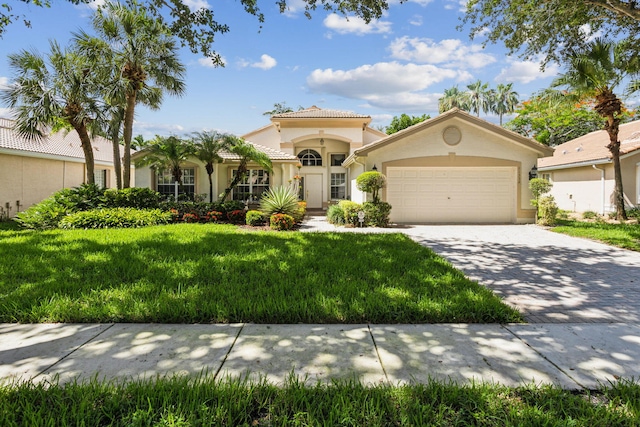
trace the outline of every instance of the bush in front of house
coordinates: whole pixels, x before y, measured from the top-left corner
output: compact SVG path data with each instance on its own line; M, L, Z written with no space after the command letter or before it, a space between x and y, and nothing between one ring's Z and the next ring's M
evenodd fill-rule
M233 224L245 224L246 218L246 211L242 209L237 209L239 210L235 210L228 212L227 213L227 219Z
M284 231L291 230L294 226L295 222L293 216L286 214L277 213L270 216L270 228L276 230L280 231Z
M344 211L339 204L336 204L329 206L326 215L328 223L339 226L345 225L345 216Z
M110 228L132 228L163 224L167 224L172 220L172 216L170 212L165 212L158 209L115 208L100 208L72 213L62 218L59 223L59 227L65 229L87 229Z
M362 209L365 213L365 223L367 226L380 227L388 227L390 220L389 216L392 208L390 204L386 202L379 202L366 202L362 205Z
M372 197L374 203L379 202L379 192L386 184L386 177L382 173L375 171L370 171L360 174L356 179L356 185L357 189L366 193L371 193Z
M17 213L14 220L21 226L25 228L35 229L39 230L57 228L60 221L69 214L75 211L64 205L59 203L54 195L30 207L25 211Z
M140 209L156 209L160 207L160 203L162 199L162 194L148 188L133 187L119 190L115 189L108 189L104 191L102 198L102 206L107 208L124 207L128 207Z
M592 211L586 211L582 213L582 218L585 219L595 219L599 216L596 212Z
M247 225L254 226L261 226L265 224L265 218L264 214L260 211L254 210L249 210L246 214L245 222Z
M298 195L290 186L279 186L271 188L265 192L263 194L260 201L260 209L265 215L270 216L273 214L286 214L294 218L301 206L298 203Z
M558 211L558 207L553 196L549 195L541 197L538 201L538 223L542 225L552 226L556 224L557 215Z
M345 225L350 225L354 226L359 224L358 217L358 212L362 211L362 205L356 202L351 201L347 200L343 200L338 203L341 208L344 214Z

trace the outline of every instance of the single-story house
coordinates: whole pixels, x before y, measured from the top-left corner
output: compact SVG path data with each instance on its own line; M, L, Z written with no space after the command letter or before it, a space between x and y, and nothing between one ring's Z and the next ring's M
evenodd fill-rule
M526 223L534 221L535 210L530 203L531 195L528 185L529 174L539 158L552 155L553 149L457 109L452 110L389 136L370 127L371 116L322 108L314 106L300 111L274 115L269 124L242 137L270 156L274 164L271 176L257 167L251 168L251 174L231 195L236 200L256 199L268 186L287 185L297 178L302 198L306 200L308 209L326 209L331 204L344 198L363 203L368 197L356 188L356 177L364 171L377 170L387 175L388 184L382 193L382 199L392 204L391 219L396 222L449 223ZM153 188L167 194L173 194L169 172L156 173L148 167L136 169L136 185ZM208 177L202 163L194 159L184 164L184 183L195 193L208 193ZM226 152L214 172L214 196L221 194L233 175L239 159Z
M606 130L598 130L557 146L553 156L543 158L538 161L538 172L540 177L547 178L553 185L551 192L560 209L576 212L594 211L603 215L615 211L613 196L614 188L614 169L610 151L606 147L610 141ZM640 120L620 125L619 130L621 169L622 173L625 204L630 207L640 203Z
M86 172L84 155L78 135L75 131L69 132L62 131L46 135L42 141L24 139L13 130L14 120L0 119L0 217L13 217L17 212L22 211L64 188L76 187L86 182ZM96 137L92 140L95 159L95 182L105 188L115 187L116 181L113 164L113 151L111 142L101 137Z

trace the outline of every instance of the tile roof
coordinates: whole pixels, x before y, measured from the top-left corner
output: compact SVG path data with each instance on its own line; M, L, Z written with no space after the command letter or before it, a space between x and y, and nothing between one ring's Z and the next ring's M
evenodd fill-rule
M21 137L12 129L15 121L8 119L4 119L0 118L0 149L4 149L28 152L45 156L57 156L80 159L84 162L84 153L82 149L79 137L75 131L66 132L62 131L47 135L43 140L31 140ZM93 137L92 143L95 161L113 163L113 151L111 141L101 137Z
M328 109L323 109L313 105L312 107L299 111L272 115L272 119L293 118L359 118L370 119L372 116L357 114L352 112Z
M576 165L593 162L608 162L611 158L611 153L606 147L609 142L609 136L605 130L599 130L582 136L557 146L553 156L542 158L538 160L538 169L546 168ZM620 154L623 155L628 154L640 149L640 120L619 125L619 140L621 141Z
M254 146L257 150L262 152L266 154L272 160L299 160L295 155L290 154L268 147L250 142L251 141L244 141ZM221 157L225 160L240 160L239 156L233 153L227 151L223 151L219 153Z

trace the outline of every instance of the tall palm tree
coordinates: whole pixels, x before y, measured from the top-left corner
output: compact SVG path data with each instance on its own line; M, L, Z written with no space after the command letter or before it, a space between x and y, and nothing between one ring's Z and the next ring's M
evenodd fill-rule
M465 92L466 98L466 103L470 112L475 112L478 117L480 116L480 111L485 113L489 111L491 93L488 87L488 83L484 83L479 80L467 86L467 91Z
M246 178L248 171L248 166L250 162L256 163L263 169L270 173L272 172L272 166L271 161L266 154L256 149L254 145L244 141L243 139L232 136L226 137L229 151L235 154L239 157L239 162L236 173L231 182L219 199L221 201L225 201L233 189Z
M493 112L499 115L499 123L501 127L503 123L503 115L513 113L519 102L518 93L513 90L513 83L509 83L507 84L498 84L497 88L492 93L491 102L490 106Z
M209 185L209 201L213 203L213 184L212 175L214 171L214 163L218 163L223 160L219 154L221 150L228 148L228 138L226 135L220 134L214 131L204 131L202 132L197 132L193 134L193 142L195 150L195 156L201 161L205 163L205 168L208 175Z
M102 116L103 106L100 101L98 84L90 70L90 62L76 50L61 48L56 41L50 41L50 54L44 57L38 53L24 50L16 54L9 55L9 64L15 75L14 83L2 91L1 98L15 113L17 134L30 139L38 140L44 138L43 129L48 128L54 131L60 128L71 128L76 131L80 139L85 159L87 183L94 184L94 157L90 135L94 133Z
M465 97L464 93L459 90L457 86L452 87L444 90L444 94L443 97L439 98L439 112L442 113L451 109L456 108L467 110L465 102Z
M130 187L130 158L135 108L138 103L144 103L152 108L156 108L160 105L163 91L179 97L185 90L184 76L186 68L178 59L178 46L169 29L165 24L148 13L144 6L140 5L136 0L131 0L125 5L115 2L108 2L98 9L93 20L93 26L99 38L105 42L111 50L94 50L95 57L102 57L103 62L107 57L117 71L119 76L124 82L121 95L124 103L123 140L124 144L123 171L123 188ZM88 38L87 34L80 34L81 38ZM140 96L146 90L147 94Z
M618 44L614 42L602 39L596 39L570 55L566 73L559 76L553 83L554 87L565 86L584 99L590 99L595 101L594 110L605 119L605 129L610 137L607 147L611 153L614 169L615 184L614 197L617 220L627 220L624 202L623 184L620 162L620 143L618 136L623 104L615 93L616 88L629 76L637 77L640 71L640 67L636 58L625 56L625 44ZM635 82L628 86L626 93L630 93L640 88Z
M182 176L182 164L190 157L194 155L194 148L191 143L174 136L166 137L157 136L144 150L145 154L136 164L140 166L150 166L157 174L167 170L171 172L174 182L177 182L181 192L183 187Z

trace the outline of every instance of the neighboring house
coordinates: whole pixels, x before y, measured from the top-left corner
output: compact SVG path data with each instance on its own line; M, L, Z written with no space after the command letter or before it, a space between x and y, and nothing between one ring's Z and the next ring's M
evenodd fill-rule
M557 146L553 156L543 158L538 161L538 176L551 180L553 186L551 191L560 209L576 212L594 211L603 214L615 211L613 196L614 188L614 170L610 152L606 147L610 141L606 130L599 130ZM630 207L640 203L640 120L620 125L619 130L621 169L622 173L625 204Z
M389 136L370 127L371 116L320 108L315 106L301 111L273 115L270 124L247 134L243 138L268 154L274 162L273 175L269 175L257 168L253 168L250 177L232 193L232 199L245 200L250 196L255 199L269 186L288 185L299 176L300 195L307 201L308 209L326 209L331 204L343 199L364 202L368 196L357 190L355 180L361 172L376 169L387 176L388 184L382 193L382 199L392 204L391 219L396 222L449 223L525 223L534 221L535 211L529 202L532 197L528 187L529 173L540 157L551 155L553 150L534 141L456 109ZM167 194L174 194L168 173L155 173L147 167L136 170L136 185L153 188ZM208 193L208 179L202 162L195 160L185 163L185 184L196 193ZM225 153L223 162L215 167L214 192L220 194L233 176L237 159Z
M80 144L80 140L75 131L68 132L62 131L48 135L40 141L23 139L13 129L14 120L0 119L0 217L13 217L18 212L26 209L64 188L76 187L86 182L86 172L84 154ZM95 161L95 183L106 188L115 186L115 177L113 165L113 151L111 142L103 138L97 137L93 139Z

